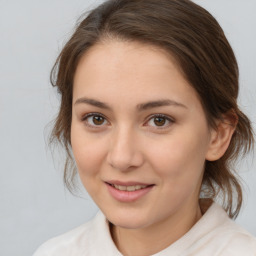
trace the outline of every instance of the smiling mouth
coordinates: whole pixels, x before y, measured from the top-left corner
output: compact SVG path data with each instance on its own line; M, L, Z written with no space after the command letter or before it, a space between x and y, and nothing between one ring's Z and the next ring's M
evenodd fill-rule
M134 191L146 188L147 187L149 186L143 185L126 186L113 184L108 184L115 188L122 191Z
M109 181L104 183L108 186L108 190L111 196L116 200L124 203L128 203L133 202L143 197L150 192L155 185L156 184L146 184L135 182L129 182L113 181Z
M107 184L108 185L118 190L123 191L133 192L134 191L145 189L145 188L153 186L153 184L147 185L141 184L127 185L123 185L111 183L106 182Z

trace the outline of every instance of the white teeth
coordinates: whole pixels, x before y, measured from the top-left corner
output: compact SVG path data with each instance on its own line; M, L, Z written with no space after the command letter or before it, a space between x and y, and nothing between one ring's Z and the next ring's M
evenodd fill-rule
M135 191L136 187L137 186L127 186L127 191Z
M111 186L113 186L117 189L123 191L133 191L145 188L147 186L143 185L127 186L116 185L114 184Z
M116 188L123 191L126 190L126 186L124 186L118 185L120 186L116 185L118 188Z

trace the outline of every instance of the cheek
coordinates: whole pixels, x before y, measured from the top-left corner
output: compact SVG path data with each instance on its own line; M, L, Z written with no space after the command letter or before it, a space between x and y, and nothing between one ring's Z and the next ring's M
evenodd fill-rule
M174 134L168 138L162 141L161 145L155 145L158 147L151 147L151 151L147 154L151 157L151 162L158 174L171 180L174 184L178 182L183 183L189 182L194 180L197 181L201 175L203 171L205 159L206 147L205 142L201 135L198 134L197 137L190 129L190 133L182 132L178 134Z
M96 175L100 168L99 168L104 158L104 141L99 139L96 140L85 134L84 130L79 128L80 127L72 127L71 132L71 141L73 154L75 159L79 174L82 180L88 177Z
M178 207L185 201L193 198L192 202L197 198L200 190L204 168L204 152L202 144L200 140L196 140L190 136L178 136L174 139L173 137L169 142L162 143L162 147L154 152L148 153L153 156L151 164L158 176L162 195L164 195L161 204L165 207L169 207L171 209ZM166 205L166 200L171 203L167 206Z

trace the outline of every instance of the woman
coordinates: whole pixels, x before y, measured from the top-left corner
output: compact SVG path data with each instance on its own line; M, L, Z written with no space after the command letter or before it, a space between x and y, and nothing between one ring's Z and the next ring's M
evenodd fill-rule
M51 255L162 255L256 255L256 239L230 220L238 215L242 202L242 190L236 175L231 167L238 155L249 151L254 141L250 121L237 107L238 85L238 68L234 54L222 30L215 19L207 11L188 0L108 0L92 11L79 25L71 38L60 53L52 72L52 84L58 88L61 95L61 105L52 136L65 146L67 153L67 159L65 167L65 178L67 186L72 189L76 169L84 186L101 210L93 220L63 235L46 242L35 254L35 256ZM222 197L222 207L213 201Z

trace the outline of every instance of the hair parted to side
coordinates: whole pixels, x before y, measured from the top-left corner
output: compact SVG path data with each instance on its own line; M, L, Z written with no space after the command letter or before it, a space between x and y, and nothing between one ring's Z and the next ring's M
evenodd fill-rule
M52 85L57 87L61 97L60 109L51 136L51 143L58 141L66 148L67 156L64 173L64 179L68 188L72 191L74 178L77 173L72 155L70 136L72 112L72 101L73 79L79 60L89 48L98 43L110 40L135 41L159 47L174 57L184 76L197 93L203 107L210 127L216 128L216 120L222 120L223 116L227 114L232 115L237 121L237 125L228 149L222 158L216 161L206 161L202 187L203 196L215 199L220 193L223 198L223 205L230 217L234 218L238 215L242 202L242 190L235 172L232 167L235 160L240 156L247 153L252 147L254 142L252 127L248 118L239 109L237 105L238 89L238 68L236 59L232 49L226 38L222 29L214 17L201 7L188 0L108 0L93 10L80 22L71 38L64 47L56 61L51 73L51 79Z

